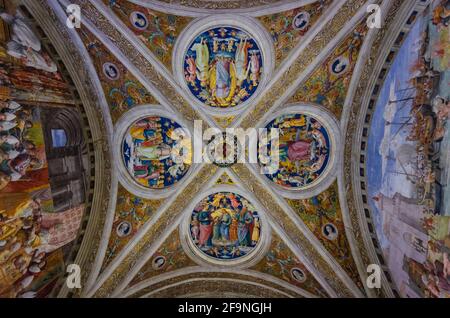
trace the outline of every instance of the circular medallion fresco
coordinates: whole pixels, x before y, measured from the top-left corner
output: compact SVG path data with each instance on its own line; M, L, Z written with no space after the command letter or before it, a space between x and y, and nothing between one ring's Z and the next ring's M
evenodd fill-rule
M324 172L330 160L331 143L329 134L324 126L316 119L308 115L302 114L290 114L280 116L273 120L266 126L268 133L267 138L260 138L259 143L259 156L267 156L270 158L278 158L278 160L271 159L266 167L266 176L271 180L284 188L291 189L303 189L315 183ZM279 137L278 142L278 149L272 140L271 129L277 129Z
M306 12L301 12L296 15L293 20L292 24L293 28L301 31L305 30L309 25L310 18L310 14L309 13L305 11Z
M260 82L263 65L262 53L255 39L248 33L236 27L226 26L210 29L198 35L188 48L185 54L184 61L185 82L192 94L203 104L211 107L222 108L230 108L238 105L248 100L256 91Z
M301 283L305 282L307 278L305 273L300 269L295 267L291 269L291 277L295 280Z
M260 241L261 221L258 213L253 205L245 198L235 193L227 192L218 192L209 196L204 199L195 207L190 219L190 239L198 251L209 257L220 260L232 260L240 258L250 254L256 247Z
M334 59L330 64L330 70L334 75L339 76L343 75L344 74L348 71L350 63L350 61L347 56L342 55Z
M166 262L166 258L162 256L158 256L153 259L152 264L153 269L158 270L162 269L165 266Z
M323 236L329 240L333 241L334 240L338 237L338 231L335 225L334 225L330 223L326 223L322 228L322 232Z
M133 26L134 27L139 30L142 31L147 29L149 24L148 20L145 14L141 12L137 11L135 11L130 14L130 21Z
M120 72L118 68L115 64L108 62L107 62L103 64L103 72L104 74L109 80L114 81L119 79L120 77Z
M217 135L212 137L207 146L207 155L212 163L220 167L229 167L235 164L238 160L241 153L241 149L240 144L237 137L232 134L224 133L221 135Z
M129 235L132 231L132 226L130 222L124 221L119 224L116 229L116 232L119 237L125 237Z
M185 175L190 167L191 161L190 138L186 131L177 123L171 119L159 116L151 116L139 120L132 125L128 130L123 141L122 156L126 167L129 173L138 184L151 189L161 189L169 187L182 179Z

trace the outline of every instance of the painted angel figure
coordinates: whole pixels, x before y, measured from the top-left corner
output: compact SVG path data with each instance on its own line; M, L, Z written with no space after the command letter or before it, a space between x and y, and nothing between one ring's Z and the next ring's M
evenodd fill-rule
M7 43L7 53L11 56L22 60L25 65L31 67L52 73L57 72L57 67L55 63L46 55L40 53L32 49L30 49L15 41L11 41Z
M195 87L195 81L197 76L196 71L197 71L195 59L191 56L186 59L187 66L188 65L186 68L186 74L185 78L188 83Z
M202 38L200 43L196 43L192 48L196 53L196 58L195 60L197 69L198 69L197 77L200 82L202 87L205 87L209 78L209 49L206 41Z
M41 43L39 39L30 27L24 20L21 14L18 11L15 16L13 16L5 12L1 12L0 16L10 27L12 31L12 41L16 42L23 46L27 48L31 48L37 52L41 51Z
M251 54L250 65L251 75L250 73L250 78L253 84L253 86L257 86L259 81L261 71L261 67L258 55L257 56L257 51L252 51Z
M241 39L240 43L237 45L237 49L235 55L235 65L236 69L237 85L242 87L242 83L247 79L250 69L250 65L248 65L248 49L250 45L245 38L245 40Z

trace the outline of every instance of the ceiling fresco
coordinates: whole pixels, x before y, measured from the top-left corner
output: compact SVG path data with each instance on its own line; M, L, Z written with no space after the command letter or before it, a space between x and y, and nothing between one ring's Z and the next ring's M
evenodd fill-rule
M325 1L318 1L309 5L291 10L261 17L258 18L270 33L272 37L275 49L276 65L280 64L287 56L290 52L301 40L306 34L316 23L328 8L333 1L329 0Z
M276 118L269 123L265 128L269 130L275 129L281 136L278 140L279 146L274 149L278 152L279 167L273 167L268 164L268 172L266 175L271 181L282 187L286 188L303 189L314 183L318 182L321 176L326 169L329 163L329 159L333 146L330 141L329 133L320 121L306 114L296 113L298 114L287 114ZM259 147L266 147L271 149L266 155L272 156L272 137L269 133L267 141L261 138Z
M0 297L145 297L394 298L446 298L450 297L449 138L449 5L447 0L405 1L398 0L224 1L62 0L0 1L0 59ZM82 268L81 288L70 288L64 277L70 263ZM83 16L79 27L67 28L67 5L78 5ZM380 267L380 287L369 287L369 264ZM381 8L382 28L372 26L370 2Z
M221 27L207 30L197 36L185 53L185 79L191 93L204 104L211 107L223 108L236 106L250 98L256 91L260 82L261 70L264 66L262 54L257 42L245 31L232 27L223 26Z
M190 153L189 147L183 146L183 141L188 138L188 135L178 123L168 118L155 116L140 119L129 127L128 131L123 140L123 147L122 151L123 163L135 181L146 188L163 189L176 183L184 177L190 166L188 160L183 160L184 156L180 156L179 160L173 160L171 154L173 150L179 147L183 148L180 152Z
M353 72L356 65L360 50L368 30L365 20L359 24L351 33L332 53L322 64L305 82L290 99L291 103L300 102L307 102L322 105L328 109L339 118L341 116Z
M178 37L181 32L191 20L190 18L168 14L156 11L136 5L128 1L114 1L104 0L103 2L110 7L119 18L136 36L168 69L171 69L172 53L174 45Z
M138 105L149 104L155 104L156 100L147 90L127 69L89 30L83 27L79 32L80 37L84 44L95 68L99 75L99 80L104 91L104 95L110 108L111 116L114 123L124 113L131 108Z
M243 257L251 253L260 242L260 236L262 231L260 217L255 207L246 199L238 194L229 192L219 192L210 195L206 198L199 202L193 211L190 220L190 240L195 246L198 251L208 256L225 262Z
M115 258L132 238L139 230L155 213L164 201L165 200L153 200L143 199L132 194L122 187L119 186L117 197L116 211L108 245L103 265L103 270Z
M183 250L181 243L179 231L177 227L170 235L157 251L153 254L149 260L136 275L130 283L129 286L131 287L139 283L161 274L167 273L187 267L193 266L197 265Z
M261 262L254 266L253 269L279 278L307 291L317 297L328 297L327 293L314 277L298 259L286 245L278 235L272 233L272 242L268 252L261 261Z
M287 199L288 203L300 217L312 232L339 263L352 279L359 288L363 289L363 285L351 252L350 245L346 236L346 230L339 202L339 193L338 186L336 183L328 189L317 196L307 199L299 200Z

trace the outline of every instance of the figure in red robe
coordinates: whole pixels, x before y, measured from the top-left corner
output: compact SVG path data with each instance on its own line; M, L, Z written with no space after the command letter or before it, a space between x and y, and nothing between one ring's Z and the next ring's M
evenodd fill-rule
M288 147L287 155L290 161L297 161L306 160L310 158L311 152L311 144L310 142L302 141L296 141L289 144Z

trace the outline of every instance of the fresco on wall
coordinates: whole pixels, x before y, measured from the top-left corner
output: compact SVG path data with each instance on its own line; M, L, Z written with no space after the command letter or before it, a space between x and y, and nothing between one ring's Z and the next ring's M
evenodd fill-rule
M104 91L105 97L110 108L113 122L116 122L121 116L124 113L133 107L145 104L157 104L156 100L118 59L113 55L109 51L97 38L84 27L79 30L79 35L84 43L93 63Z
M24 100L28 100L38 102L50 102L64 104L72 104L72 96L69 91L67 83L62 78L59 72L50 73L22 66L12 63L8 60L0 58L0 82L1 84L0 97Z
M260 217L254 206L246 199L238 194L225 192L221 192L210 195L199 202L192 213L190 228L190 238L201 253L213 258L226 261L236 259L247 255L252 252L260 241L261 222Z
M14 99L19 99L23 101L59 103L62 104L71 104L73 99L68 88L67 84L63 79L55 64L50 57L45 48L41 43L32 26L28 22L22 11L12 8L9 14L7 10L0 12L0 33L2 40L0 48L0 98L5 100Z
M19 10L12 14L1 11L0 17L9 27L11 35L6 44L5 47L7 54L15 59L24 66L49 73L56 73L58 70L56 63L51 58L48 53L44 50L40 40L33 28L27 21L26 16Z
M211 29L199 34L189 47L185 55L185 80L192 94L201 102L208 106L222 108L234 107L246 101L255 93L261 80L263 65L262 53L255 39L246 32L234 27L225 26Z
M52 195L50 188L44 140L40 117L39 108L21 105L13 101L0 102L0 297L44 297L50 292L49 285L54 284L61 274L60 268L64 265L64 256L60 248L67 245L77 237L84 209L83 205L62 212L54 213Z
M301 86L296 92L289 102L293 103L298 102L306 102L318 104L327 108L339 118L341 116L348 90L361 47L368 30L364 20L350 35L346 37L332 53L313 73Z
M153 216L165 200L151 200L141 198L130 193L119 184L119 187L117 197L116 210L111 233L102 269L106 268L110 263L122 250L126 245L146 222Z
M327 298L328 296L326 292L304 265L293 253L280 237L276 233L272 233L272 237L270 249L262 260L255 266L252 269L275 277L285 281L309 292L319 297Z
M157 251L140 270L129 285L132 286L152 277L187 267L198 265L192 261L184 251L180 239L180 235L177 227L169 236Z
M129 1L119 0L111 1L103 0L125 24L151 51L169 70L171 69L172 55L173 48L178 37L181 32L192 19L185 17L177 16L160 12L139 6Z
M435 1L423 16L419 16L394 60L381 91L372 120L367 162L369 200L382 250L393 280L402 297L450 297L450 265L449 260L450 238L450 210L448 204L448 154L450 149L448 144L449 84L449 67L448 20L443 13L448 9L448 1Z
M191 160L190 139L185 131L179 124L172 120L164 117L155 116L141 119L134 123L129 129L127 134L124 139L122 147L123 161L129 172L136 182L147 188L154 189L161 189L169 187L179 182L186 174L191 164Z
M320 194L309 199L297 200L287 200L287 202L312 232L319 240L326 249L346 272L353 281L360 289L364 294L364 288L351 252L350 246L346 236L346 230L339 201L339 193L337 181L331 187Z
M267 155L272 156L270 129L278 129L279 133L279 146L278 153L279 163L278 167L269 167L271 174L265 174L269 179L275 183L285 188L292 189L301 189L312 185L320 177L327 167L331 151L331 147L329 134L324 126L316 119L308 115L302 114L292 114L288 115L283 115L270 122L265 128L269 130L268 138L261 138L259 141L259 148L263 147L267 150ZM261 152L265 154L266 150Z
M258 18L270 33L274 42L276 62L277 65L281 63L288 55L294 47L300 43L302 39L320 18L333 1L330 0L321 0L306 6L283 12L265 16Z

